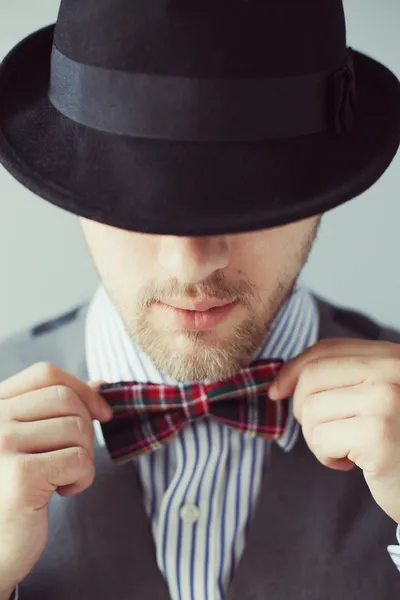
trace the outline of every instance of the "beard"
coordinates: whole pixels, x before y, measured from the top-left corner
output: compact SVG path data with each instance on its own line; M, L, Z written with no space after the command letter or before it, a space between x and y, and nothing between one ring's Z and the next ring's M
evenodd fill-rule
M225 380L250 364L271 333L275 319L285 303L292 293L297 281L297 277L289 281L285 280L279 281L267 303L255 299L255 291L248 282L240 281L225 283L221 277L214 275L213 280L185 287L184 293L180 285L180 295L172 293L170 297L188 297L188 291L197 290L196 299L204 297L222 300L239 299L241 305L245 307L246 315L242 320L234 325L203 331L189 331L157 326L149 317L149 307L153 302L162 300L155 290L147 289L133 320L123 319L125 329L130 338L147 356L161 373L175 381L185 383ZM124 312L119 310L122 317Z

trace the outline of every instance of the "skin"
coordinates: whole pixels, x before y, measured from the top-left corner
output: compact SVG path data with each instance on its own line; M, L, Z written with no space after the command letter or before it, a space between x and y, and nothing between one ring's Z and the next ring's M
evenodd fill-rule
M149 357L160 371L175 380L187 383L195 381L220 380L229 377L248 364L265 339L278 312L290 295L309 256L321 222L321 215L279 227L258 231L222 236L194 237L165 236L127 231L79 217L84 238L104 286L120 315L129 336ZM238 304L224 322L211 329L201 331L177 329L162 309L154 301L191 303L205 298L229 301L238 300Z

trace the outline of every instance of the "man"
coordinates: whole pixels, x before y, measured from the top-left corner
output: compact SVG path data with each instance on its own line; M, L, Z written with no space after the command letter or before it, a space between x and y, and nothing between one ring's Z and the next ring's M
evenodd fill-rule
M400 547L393 543L400 518L400 335L354 312L337 309L298 286L298 277L312 248L323 213L367 190L386 171L400 144L400 84L388 68L347 47L342 3L338 0L244 2L171 2L62 0L57 25L34 33L9 53L0 69L0 157L5 167L34 193L77 215L102 283L89 304L9 339L0 345L0 598L140 598L184 600L316 599L395 598L400 588Z

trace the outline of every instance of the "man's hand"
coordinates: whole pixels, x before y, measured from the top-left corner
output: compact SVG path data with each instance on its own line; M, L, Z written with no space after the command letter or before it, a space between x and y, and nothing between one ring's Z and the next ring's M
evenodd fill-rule
M292 395L295 416L302 426L304 437L310 449L324 466L340 470L350 470L356 465L363 470L365 479L375 501L391 518L400 524L400 345L395 343L336 338L321 341L289 361L283 366L269 390L270 397L275 401Z
M8 599L13 589L32 569L42 554L47 542L49 526L49 503L54 493L64 496L71 496L83 492L93 483L95 475L93 437L94 439L93 419L105 422L112 417L112 411L106 402L96 391L96 382L86 383L50 363L37 363L0 383L0 600Z

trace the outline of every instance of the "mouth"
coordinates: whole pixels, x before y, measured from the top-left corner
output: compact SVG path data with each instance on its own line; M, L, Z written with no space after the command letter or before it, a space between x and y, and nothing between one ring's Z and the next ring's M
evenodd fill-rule
M159 302L155 303L155 308L163 312L163 316L166 321L179 329L188 330L194 330L198 331L211 329L222 323L233 311L238 304L237 300L233 302L202 301L191 305L195 307L190 309L178 307L172 305Z
M222 307L232 303L232 301L228 300L222 301L214 300L210 299L210 300L205 299L205 300L198 301L191 304L188 302L184 303L171 301L173 302L164 303L168 306L181 310L204 312L214 308Z

